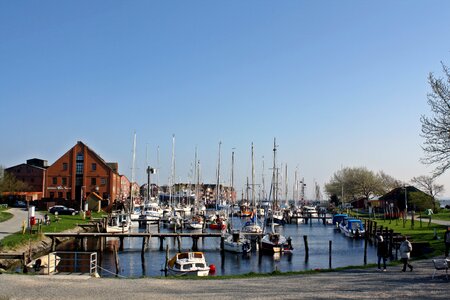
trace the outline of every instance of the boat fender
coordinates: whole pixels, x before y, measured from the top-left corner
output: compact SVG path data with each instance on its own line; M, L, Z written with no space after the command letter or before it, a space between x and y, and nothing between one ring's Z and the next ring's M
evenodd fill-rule
M210 267L210 269L209 273L214 274L216 270L216 268L214 264L212 264L208 267Z

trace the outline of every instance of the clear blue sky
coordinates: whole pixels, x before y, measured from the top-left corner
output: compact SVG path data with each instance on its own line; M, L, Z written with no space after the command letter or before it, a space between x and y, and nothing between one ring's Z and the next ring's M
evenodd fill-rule
M131 178L132 146L133 131L137 132L136 177L141 184L145 182L146 160L156 167L157 147L160 147L160 183L167 183L170 172L172 133L176 136L176 180L187 181L197 146L203 182L215 182L218 154L218 142L222 141L222 182L229 184L232 148L236 157L235 172L237 189L242 189L246 177L251 175L251 142L255 144L256 181L260 181L264 156L266 184L270 179L273 137L277 138L279 163L288 164L290 192L295 168L307 184L307 194L311 195L315 180L322 187L341 166L364 166L376 172L381 170L402 181L409 181L413 176L428 175L432 169L421 164L420 114L430 114L426 96L430 89L426 79L430 71L442 75L440 61L450 65L450 1L130 1L0 1L0 77L1 131L0 164L8 168L34 157L46 159L52 163L81 139L107 161L118 161L120 172ZM446 195L450 195L450 174L445 174L438 180L446 186Z

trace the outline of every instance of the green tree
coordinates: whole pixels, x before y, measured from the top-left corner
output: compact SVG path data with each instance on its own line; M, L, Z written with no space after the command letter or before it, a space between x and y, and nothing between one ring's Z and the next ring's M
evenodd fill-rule
M431 88L431 92L427 94L428 101L433 115L429 117L422 115L421 118L422 128L421 135L425 140L423 148L425 156L422 160L423 163L436 166L433 173L433 177L441 175L450 168L450 72L447 66L442 63L442 67L445 78L436 78L433 73L429 74L428 80Z
M2 177L0 179L0 194L6 192L14 193L17 192L21 192L29 190L29 185L19 180L13 175L7 172L4 172Z
M400 184L399 182L383 172L376 174L364 167L351 168L347 167L334 173L330 181L325 184L325 190L328 195L336 195L340 196L342 202L350 202L351 200L363 197L367 198L384 194L390 187Z
M417 211L424 211L427 209L433 209L434 205L434 202L433 197L427 194L419 192L410 192L408 193L409 201L408 200L409 204L410 205L414 206L411 208Z

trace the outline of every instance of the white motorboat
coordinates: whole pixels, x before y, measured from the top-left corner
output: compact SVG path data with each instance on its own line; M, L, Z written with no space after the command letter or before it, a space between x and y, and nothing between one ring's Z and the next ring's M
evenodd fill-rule
M129 216L123 213L112 213L108 218L108 220L106 228L106 232L111 233L119 233L128 232L129 230Z
M169 274L174 275L180 275L203 276L208 276L210 269L206 262L205 255L201 252L181 252L183 253L178 253L169 260L167 264L167 269Z
M341 231L345 236L353 238L360 238L364 237L365 233L364 225L363 224L361 220L357 219L344 219L339 225L339 227Z

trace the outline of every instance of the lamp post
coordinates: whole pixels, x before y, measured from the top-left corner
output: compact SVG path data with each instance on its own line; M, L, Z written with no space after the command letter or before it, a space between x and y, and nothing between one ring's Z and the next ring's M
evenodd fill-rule
M82 203L83 203L84 189L86 187L82 186L81 185L80 200L80 211L79 209L80 215L83 210Z

